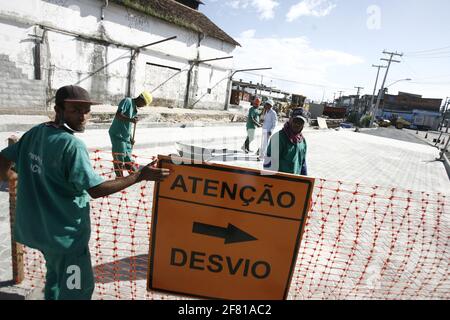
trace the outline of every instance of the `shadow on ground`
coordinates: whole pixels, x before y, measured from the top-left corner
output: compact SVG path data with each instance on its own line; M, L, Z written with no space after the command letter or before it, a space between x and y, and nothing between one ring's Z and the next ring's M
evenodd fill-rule
M141 255L129 257L104 264L98 265L94 267L95 281L98 283L110 283L118 281L132 281L148 279L147 278L148 255L146 254Z

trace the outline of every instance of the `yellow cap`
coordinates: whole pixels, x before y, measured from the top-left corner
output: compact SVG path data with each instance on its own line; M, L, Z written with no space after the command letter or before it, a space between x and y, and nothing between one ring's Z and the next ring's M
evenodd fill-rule
M153 99L151 94L147 91L143 91L140 95L144 100L146 104L146 105L150 105Z

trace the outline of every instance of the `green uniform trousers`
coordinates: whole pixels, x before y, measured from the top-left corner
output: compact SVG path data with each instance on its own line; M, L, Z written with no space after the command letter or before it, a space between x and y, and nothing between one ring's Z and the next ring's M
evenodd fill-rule
M112 150L114 158L115 161L119 161L124 163L128 162L132 162L131 153L132 155L132 147L131 142L128 141L128 142L115 137L110 137L112 145Z
M44 292L46 300L90 300L95 286L90 254L88 246L78 251L65 254L58 254L43 252L46 262L47 273L46 274L46 282Z

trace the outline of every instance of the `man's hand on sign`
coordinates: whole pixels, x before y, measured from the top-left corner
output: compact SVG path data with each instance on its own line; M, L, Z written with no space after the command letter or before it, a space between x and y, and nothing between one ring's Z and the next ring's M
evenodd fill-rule
M139 180L142 181L142 180L149 181L161 181L168 177L170 173L170 170L165 168L157 168L153 166L157 163L157 160L154 160L148 164L141 169L139 174Z
M139 120L138 116L135 116L135 117L131 119L131 122L136 124Z
M152 156L151 158L151 162L147 165L150 165L155 168L157 168L158 164L158 160L156 156Z
M14 170L12 166L12 161L9 160L0 154L0 181L8 181L11 183L16 183L17 179L17 174Z

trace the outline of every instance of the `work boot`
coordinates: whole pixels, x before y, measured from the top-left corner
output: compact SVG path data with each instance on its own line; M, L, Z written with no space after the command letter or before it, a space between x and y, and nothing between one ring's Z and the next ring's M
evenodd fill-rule
M245 144L244 146L241 147L241 151L242 149L246 154L250 152L250 150L246 148Z

